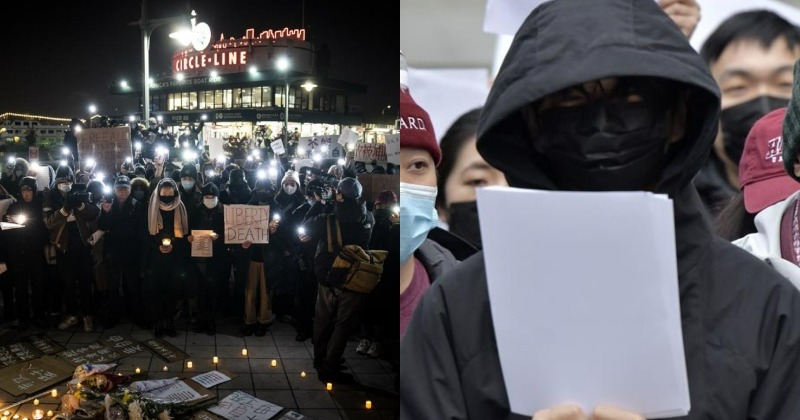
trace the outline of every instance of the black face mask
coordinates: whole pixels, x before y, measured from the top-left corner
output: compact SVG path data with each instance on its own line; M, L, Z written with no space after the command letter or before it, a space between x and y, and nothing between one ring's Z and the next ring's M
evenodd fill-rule
M742 155L746 138L750 130L756 121L771 111L788 105L789 99L780 98L768 96L760 96L744 103L731 107L721 111L721 124L722 128L724 149L728 157L738 165Z
M448 209L448 226L450 232L464 239L479 249L482 247L481 236L479 224L478 210L476 201L451 203Z
M273 194L269 192L260 191L256 191L256 196L257 200L261 203L268 203L272 202Z
M133 194L134 200L135 198L138 202L139 201L143 200L145 196L145 192L143 191L135 191Z
M556 185L560 188L579 191L627 191L646 190L656 183L664 165L668 140L668 131L666 121L666 107L661 104L608 102L599 100L585 105L550 109L542 112L542 127L536 140L538 151L546 156L550 163Z
M175 200L175 196L174 195L172 196L160 196L160 201L165 204L171 204Z

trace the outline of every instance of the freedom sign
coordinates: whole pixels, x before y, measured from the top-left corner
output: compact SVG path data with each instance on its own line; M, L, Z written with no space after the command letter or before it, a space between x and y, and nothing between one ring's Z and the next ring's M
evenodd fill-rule
M224 220L225 244L240 244L248 241L254 244L264 244L269 243L269 216L270 206L244 205L224 205Z

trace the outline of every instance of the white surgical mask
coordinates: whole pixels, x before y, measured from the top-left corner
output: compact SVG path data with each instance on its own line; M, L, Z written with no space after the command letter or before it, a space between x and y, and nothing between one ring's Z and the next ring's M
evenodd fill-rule
M181 181L181 184L184 190L189 190L193 188L195 184L195 181Z
M219 198L215 197L211 199L208 199L204 198L203 201L205 207L209 209L214 208L218 205L218 199Z
M62 192L67 193L71 190L71 184L65 184L61 183L63 184L58 184L57 188Z
M294 186L285 185L283 188L286 193L290 195L294 194L296 192L297 188L298 187Z

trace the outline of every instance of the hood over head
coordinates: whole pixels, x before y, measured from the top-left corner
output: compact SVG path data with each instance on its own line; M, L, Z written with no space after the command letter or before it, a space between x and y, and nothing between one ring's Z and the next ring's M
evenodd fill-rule
M522 116L525 108L551 94L582 83L611 77L650 77L670 80L679 83L679 97L686 106L686 130L683 138L671 146L655 192L673 195L687 186L710 155L719 120L719 93L717 85L704 62L670 18L651 0L559 0L545 3L533 10L516 34L492 87L479 121L477 149L488 163L504 172L511 186L525 188L556 189L547 165L547 159L533 148L534 140Z

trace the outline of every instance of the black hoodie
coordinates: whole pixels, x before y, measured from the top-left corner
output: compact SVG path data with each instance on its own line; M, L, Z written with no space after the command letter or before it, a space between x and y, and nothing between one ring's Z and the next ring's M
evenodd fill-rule
M800 414L800 295L789 282L764 263L712 234L705 211L691 180L709 156L719 120L719 93L708 69L671 20L652 0L559 0L541 5L529 16L519 30L492 87L479 124L477 149L489 164L503 171L512 187L556 189L542 157L534 151L519 110L549 94L579 83L615 76L654 76L682 82L688 108L686 136L673 146L655 191L673 199L683 336L691 402L690 419L797 419ZM401 344L401 419L527 419L531 417L511 413L498 356L486 282L483 252L466 260L434 283L421 299Z

